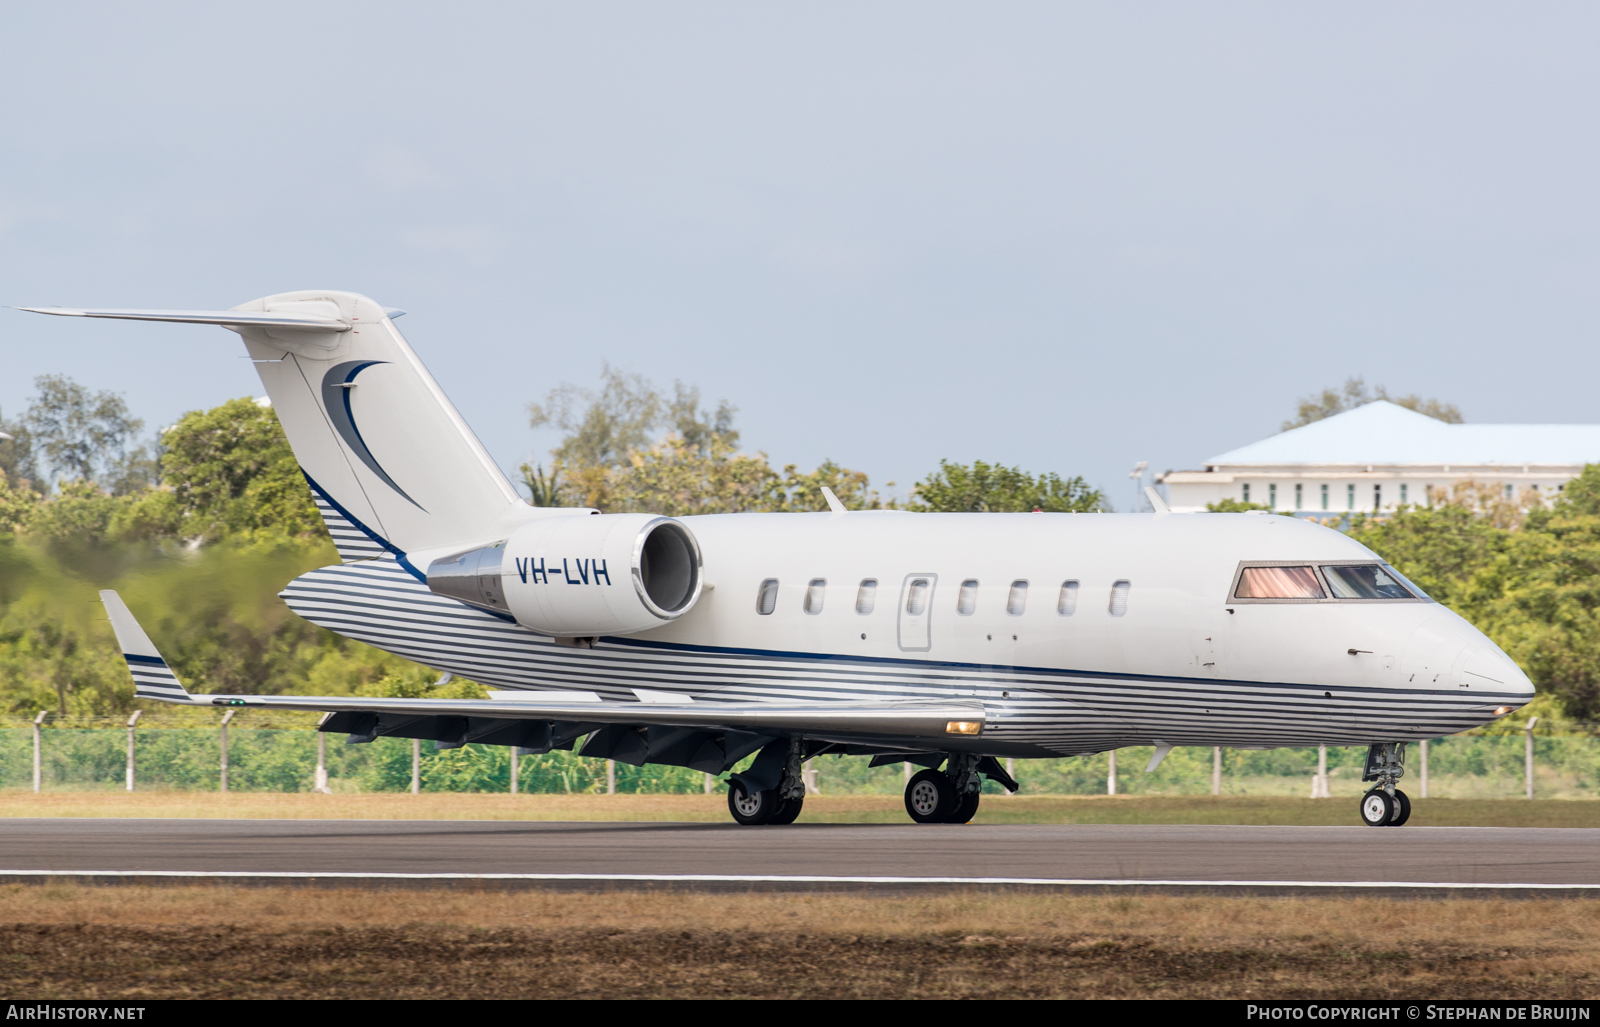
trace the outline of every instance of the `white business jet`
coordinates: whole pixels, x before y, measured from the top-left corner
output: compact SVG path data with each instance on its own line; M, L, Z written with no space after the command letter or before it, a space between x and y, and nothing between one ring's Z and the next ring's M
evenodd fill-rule
M487 700L190 694L113 591L101 593L141 698L181 704L326 711L321 728L360 743L387 736L512 746L532 755L562 748L636 765L665 763L721 775L755 755L728 783L729 812L741 824L790 824L803 805L802 762L829 753L922 766L905 789L906 811L918 823L966 823L977 810L983 777L1015 790L999 758L1054 758L1153 745L1152 771L1174 746L1368 745L1360 817L1373 827L1404 824L1411 805L1401 790L1405 743L1482 726L1532 699L1531 681L1493 642L1341 532L1277 515L1171 514L1153 491L1154 514L924 514L848 511L829 493L830 513L663 516L530 507L518 495L397 330L395 311L348 292L280 293L225 312L24 308L47 314L221 325L243 337L343 561L289 582L281 598L307 621L423 664L496 687Z

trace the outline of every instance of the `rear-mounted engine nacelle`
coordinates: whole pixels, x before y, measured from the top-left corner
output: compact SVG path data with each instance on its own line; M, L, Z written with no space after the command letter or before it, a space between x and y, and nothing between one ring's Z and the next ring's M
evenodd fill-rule
M482 608L509 614L522 625L540 633L568 638L628 634L661 626L691 610L701 591L701 552L691 532L681 522L651 514L573 515L549 515L520 527L506 541L433 561L426 572L430 590Z

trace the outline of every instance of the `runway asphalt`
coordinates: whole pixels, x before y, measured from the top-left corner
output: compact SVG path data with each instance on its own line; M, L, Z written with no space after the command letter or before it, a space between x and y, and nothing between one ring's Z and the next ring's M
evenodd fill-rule
M703 823L652 823L19 818L0 821L0 879L89 872L250 875L507 875L591 879L810 879L917 882L999 882L1228 884L1303 886L1510 885L1600 887L1600 829L1055 825L803 825L755 828Z

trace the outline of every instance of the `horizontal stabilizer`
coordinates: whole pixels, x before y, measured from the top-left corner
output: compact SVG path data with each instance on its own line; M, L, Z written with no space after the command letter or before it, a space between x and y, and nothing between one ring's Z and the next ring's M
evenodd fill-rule
M267 313L244 311L141 310L125 309L87 309L48 307L20 307L16 309L50 315L218 325L228 327L280 328L314 332L345 332L351 330L352 325L338 319L307 314Z

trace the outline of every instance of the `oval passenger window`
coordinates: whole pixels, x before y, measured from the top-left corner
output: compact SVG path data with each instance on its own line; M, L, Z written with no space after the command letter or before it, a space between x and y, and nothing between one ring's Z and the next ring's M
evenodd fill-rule
M1007 614L1013 616L1019 616L1023 614L1026 605L1028 585L1027 580L1018 580L1011 583L1007 601Z
M761 583L758 595L757 610L760 615L770 615L774 612L778 596L778 579L766 579Z
M870 615L873 611L875 604L875 595L878 584L877 579L862 579L858 589L858 593L855 608L858 615Z
M809 615L816 615L821 613L825 596L826 580L818 578L810 581L808 585L804 601L804 612Z
M1062 583L1058 600L1058 614L1062 616L1072 616L1075 612L1078 600L1079 582L1075 580L1069 580Z
M958 596L958 614L962 616L970 616L974 613L975 609L978 586L978 581L974 579L969 579L962 582Z
M1123 616L1127 611L1127 607L1130 585L1129 580L1117 580L1112 587L1109 607L1109 611L1112 616Z

